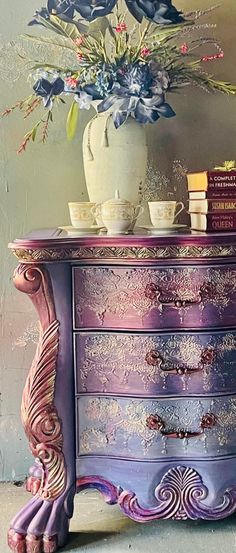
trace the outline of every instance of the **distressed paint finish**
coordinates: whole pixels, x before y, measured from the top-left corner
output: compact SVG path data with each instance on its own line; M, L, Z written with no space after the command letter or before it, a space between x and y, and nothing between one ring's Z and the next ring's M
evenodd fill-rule
M25 272L44 268L36 259L45 260L52 285L46 299L52 295L55 307L53 314L59 326L54 330L59 333L53 405L59 418L62 437L60 443L66 467L65 489L58 497L45 500L40 495L45 475L42 464L37 462L30 472L27 487L35 496L14 520L9 533L9 546L17 553L52 553L66 542L76 488L96 487L103 493L107 502L118 503L126 515L141 522L163 518L219 519L236 511L235 445L236 399L234 379L236 316L234 308L236 299L236 234L212 236L183 234L178 236L152 237L141 235L122 237L86 237L67 240L56 231L42 231L11 246L27 255L27 262L24 267ZM169 370L169 374L161 381L155 379L160 372L165 374ZM99 393L95 390L98 380L103 388ZM111 388L107 391L108 384L109 370L111 374ZM43 309L40 299L36 296L36 305ZM74 359L78 363L73 365L73 337L74 341ZM128 382L122 382L121 371ZM118 390L115 381L118 377L120 381ZM129 381L129 369L133 379Z
M75 356L75 369L76 389L78 394L87 393L137 394L160 395L184 395L213 393L216 389L223 393L232 393L236 388L236 361L235 357L236 341L236 331L221 332L217 331L213 334L208 332L182 334L178 333L158 334L138 334L81 332L74 335Z
M63 122L66 111L56 119L51 127L48 144L43 149L40 145L32 146L27 153L19 158L15 153L18 145L31 124L19 116L2 119L0 133L1 140L0 163L1 216L0 223L1 276L0 283L1 311L3 335L1 330L1 389L2 395L0 441L1 445L0 476L3 480L22 479L32 461L19 422L19 406L22 387L34 353L34 346L30 344L25 349L12 351L12 342L26 329L29 319L36 320L28 302L13 290L9 277L16 262L7 251L7 242L24 234L34 227L38 228L69 224L67 201L87 201L82 162L81 136L83 128L92 113L83 110L80 119L80 131L74 142L67 143ZM168 187L162 189L158 181L157 198L163 199L173 192L173 182L176 182L176 200L187 199L185 179L179 181L177 174L173 179L170 171L173 160L182 160L190 171L201 170L235 157L236 130L235 119L235 98L225 98L224 94L203 95L193 86L186 94L170 95L178 116L174 119L147 128L150 157L153 167L163 175L170 177ZM10 43L18 35L27 32L26 25L36 7L44 6L45 2L37 0L11 1L11 10L6 0L0 0L2 19L0 42L2 47L0 81L0 112L20 98L28 97L30 85L22 77L20 85L15 79L22 71L22 62L16 57ZM218 9L205 16L205 23L217 23L217 34L225 52L225 57L218 70L231 77L232 83L236 81L235 53L232 44L235 34L236 6L235 0L225 0ZM179 8L189 12L198 8L200 3L195 0L176 0ZM200 5L207 9L218 1L205 0ZM9 41L7 51L10 59L5 56L4 42Z
M92 475L95 481L98 477L111 483L117 489L121 489L133 493L138 499L140 505L146 509L155 509L156 505L155 489L168 471L179 466L186 466L191 468L199 474L209 491L208 497L206 501L208 505L215 505L221 503L222 495L227 489L234 489L236 485L235 468L235 457L210 459L187 459L183 456L177 460L172 458L153 461L139 461L123 459L107 458L96 456L87 456L77 459L77 483L81 478L89 481Z
M98 455L150 460L154 459L172 457L201 458L216 457L224 455L236 455L236 396L230 396L211 398L173 398L153 400L148 399L119 398L102 396L98 397L83 396L77 400L78 412L77 449L79 455ZM204 426L204 418L210 415L216 418L215 423ZM159 419L161 425L150 424L150 417Z
M225 266L202 267L194 266L183 267L133 268L116 268L78 267L74 269L74 317L76 329L82 328L125 329L129 330L142 329L148 330L192 328L203 328L227 326L236 326L236 266L232 264Z

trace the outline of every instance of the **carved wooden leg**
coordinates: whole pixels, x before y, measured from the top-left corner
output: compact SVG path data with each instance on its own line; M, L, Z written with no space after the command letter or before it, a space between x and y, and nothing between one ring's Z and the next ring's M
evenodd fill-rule
M28 294L39 314L41 329L39 342L34 360L27 379L23 395L21 415L25 431L28 438L31 450L36 459L36 464L27 485L37 494L19 513L12 521L8 536L8 542L11 549L17 553L53 553L66 542L69 526L69 520L73 513L73 502L75 491L74 458L71 454L71 446L65 447L64 433L71 422L65 417L62 421L55 404L56 394L56 383L58 367L58 359L60 347L60 323L57 318L50 275L48 270L44 266L20 265L14 275L14 282L17 289ZM73 396L71 387L64 385L70 397L64 399L70 401Z

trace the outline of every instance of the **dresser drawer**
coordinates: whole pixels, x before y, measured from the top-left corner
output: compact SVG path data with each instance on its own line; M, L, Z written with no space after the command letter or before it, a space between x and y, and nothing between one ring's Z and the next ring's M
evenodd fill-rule
M170 395L208 394L215 392L236 392L236 331L228 332L177 334L169 334L165 333L157 335L148 334L102 333L81 332L75 334L75 373L77 394L85 392L136 395L144 394L153 396Z
M185 328L211 328L224 326L229 327L236 326L236 264L206 267L201 266L151 268L93 267L77 267L73 268L74 294L74 328L109 329L144 329L149 330Z
M226 396L213 399L209 398L201 399L173 399L145 400L124 398L83 396L78 399L77 410L77 451L79 455L98 455L142 459L159 459L165 457L188 457L198 458L236 454L236 396Z

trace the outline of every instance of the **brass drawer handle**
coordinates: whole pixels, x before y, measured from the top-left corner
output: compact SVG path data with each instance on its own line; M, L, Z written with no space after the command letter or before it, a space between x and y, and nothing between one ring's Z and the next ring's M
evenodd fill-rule
M188 439L193 437L197 437L202 435L206 429L210 429L214 427L217 421L217 417L211 412L204 414L201 420L200 426L200 430L195 432L191 431L182 430L174 431L168 431L166 430L164 421L157 414L151 415L146 419L146 423L147 427L151 430L156 430L160 432L162 436L169 438L176 439Z
M213 287L211 283L206 283L202 285L197 293L195 298L190 298L188 299L179 297L179 296L174 297L166 295L155 283L148 283L145 289L145 296L153 301L155 301L163 306L178 308L184 308L188 307L192 305L198 305L202 303L206 299L210 296L214 295L214 291Z
M180 366L174 367L165 367L165 361L161 354L156 350L152 350L146 354L145 359L148 365L152 366L157 367L162 371L167 373L171 375L177 375L181 376L190 374L200 372L208 365L211 365L215 358L215 352L213 347L208 346L202 353L200 360L197 367Z

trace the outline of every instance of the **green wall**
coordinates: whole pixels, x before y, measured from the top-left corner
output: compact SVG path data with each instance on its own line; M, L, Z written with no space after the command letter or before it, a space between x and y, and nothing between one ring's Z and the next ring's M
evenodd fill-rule
M76 140L69 145L66 140L64 127L65 111L58 112L58 121L52 128L47 145L36 144L21 156L16 156L16 149L28 127L17 115L0 121L0 136L1 140L0 161L0 324L0 480L18 480L24 478L30 463L30 453L21 427L19 414L22 389L34 353L37 336L37 317L28 299L13 289L11 277L17 262L7 248L8 242L35 227L51 227L68 223L67 202L86 197L81 151L81 137L88 114L82 114ZM198 89L186 89L171 99L178 116L170 121L163 120L148 129L148 139L151 164L171 179L171 187L177 187L176 197L186 199L185 183L179 184L173 180L171 168L175 160L182 160L189 170L197 170L209 168L227 159L236 159L236 98L206 94ZM6 48L6 43L27 30L26 24L35 8L41 6L40 0L7 0L0 0L0 110L28 94L29 86L26 81L27 75L23 74L21 80L15 81L15 71L12 64L10 47ZM218 30L209 30L221 40L225 54L224 62L214 62L207 67L220 78L236 81L235 48L236 7L235 0L224 0L220 8L205 19L209 23L217 21ZM186 11L212 5L214 1L176 0L176 6Z

